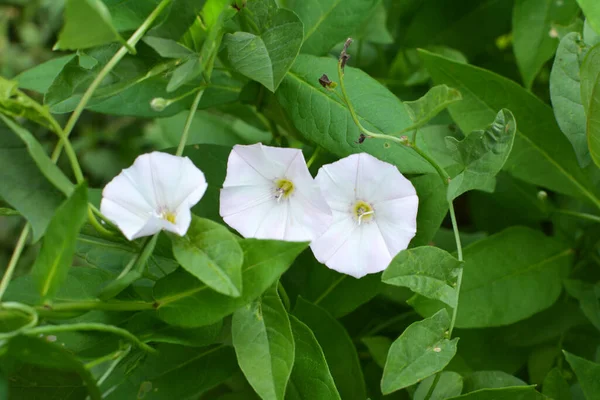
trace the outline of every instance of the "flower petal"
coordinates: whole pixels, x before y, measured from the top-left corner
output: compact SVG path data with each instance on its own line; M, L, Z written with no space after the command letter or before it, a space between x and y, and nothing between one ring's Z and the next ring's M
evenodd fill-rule
M151 213L141 214L127 206L123 205L106 197L102 199L100 209L101 213L117 226L129 240L133 240L137 232L141 230L152 217Z
M342 212L349 212L352 206L357 199L355 189L359 158L359 154L354 154L331 164L325 165L321 167L315 179L332 210L336 210Z
M366 153L360 153L357 165L356 191L358 199L367 201L372 204L379 201L395 199L410 196L416 195L416 190L410 181L402 175L396 167L386 162L384 162Z
M189 228L191 222L192 216L190 208L186 202L185 202L177 209L176 214L175 224L171 223L168 221L164 220L164 229L168 231L172 232L180 236L184 236Z
M229 155L227 167L227 174L223 187L242 185L259 185L268 183L279 177L280 172L285 171L285 166L277 163L268 156L265 150L266 146L259 143L252 145L235 145Z
M226 187L221 190L220 199L220 215L228 225L235 229L244 237L257 237L256 234L267 215L277 205L272 186L264 185L256 186L248 185L244 186Z
M418 209L418 197L415 195L396 199L375 203L375 220L387 245L388 250L393 257L403 250L407 248L410 242L416 233L416 221Z
M373 222L366 223L359 226L354 222L353 217L349 216L333 224L323 236L311 243L311 248L317 260L323 263L331 269L359 278L367 274L379 272L383 270L388 266L392 259L377 225Z

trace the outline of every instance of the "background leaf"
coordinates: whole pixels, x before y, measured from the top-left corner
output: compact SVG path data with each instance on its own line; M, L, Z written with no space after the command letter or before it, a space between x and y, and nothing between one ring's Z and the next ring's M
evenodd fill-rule
M461 394L463 386L463 379L458 373L454 372L445 371L440 373L441 377L437 383L435 388L429 398L432 400L444 400ZM419 384L414 395L414 400L424 400L432 385L435 378L435 376L431 376Z
M88 206L87 201L87 187L85 183L77 186L73 193L57 210L48 227L47 235L44 239L41 250L32 269L32 273L37 282L38 290L43 300L51 300L65 279L71 266L75 251L75 242L78 234L86 219Z
M286 393L286 397L292 400L303 399L301 400L318 399L328 400L331 399L341 399L329 370L328 365L321 348L310 328L293 316L290 316L290 320L296 348L294 364L288 387ZM317 386L314 382L318 382Z
M600 167L600 68L597 63L600 62L600 46L598 45L590 49L587 53L581 66L581 94L582 102L586 112L586 129L587 143L591 157L596 165Z
M595 400L600 399L600 381L598 378L600 375L600 364L592 362L563 350L563 352L567 361L575 373L583 391L585 394L587 400Z
M232 322L232 338L239 365L250 384L262 399L283 399L294 362L295 346L288 315L274 286L267 290L261 298L237 310L234 314Z
M577 2L583 11L586 17L590 24L596 32L600 32L600 5L593 0L577 0Z
M544 400L545 398L543 395L536 391L534 387L530 386L531 387L513 388L485 389L473 392L457 397L453 397L448 400Z
M408 101L403 103L407 109L413 123L410 128L410 129L416 129L424 125L452 103L462 100L460 92L445 85L433 86L423 97L415 101ZM408 130L409 128L405 128L404 130Z
M344 399L350 399L363 400L367 395L364 380L357 352L352 340L344 327L325 310L300 298L299 298L292 314L308 326L312 331L321 347L340 396Z

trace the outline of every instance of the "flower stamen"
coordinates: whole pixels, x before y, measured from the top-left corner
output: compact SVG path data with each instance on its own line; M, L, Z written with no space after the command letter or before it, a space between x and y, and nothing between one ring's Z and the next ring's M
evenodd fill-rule
M364 218L364 222L370 221L373 217L374 211L371 205L363 201L359 201L353 206L354 214L357 218L358 224L360 226Z
M282 198L287 198L292 194L294 190L294 186L292 182L286 179L280 179L276 182L275 197L279 203Z

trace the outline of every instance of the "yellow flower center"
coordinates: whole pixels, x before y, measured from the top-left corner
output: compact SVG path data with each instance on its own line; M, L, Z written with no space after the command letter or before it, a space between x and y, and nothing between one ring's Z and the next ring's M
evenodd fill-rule
M286 179L280 179L275 182L276 187L275 194L277 201L279 201L283 198L287 198L293 193L294 189L294 184L290 181Z
M364 222L369 222L374 216L374 212L373 207L369 204L361 200L359 200L354 204L353 209L353 213L356 217L359 225Z
M168 211L164 211L161 216L162 218L171 223L174 224L176 223L176 214L172 212Z

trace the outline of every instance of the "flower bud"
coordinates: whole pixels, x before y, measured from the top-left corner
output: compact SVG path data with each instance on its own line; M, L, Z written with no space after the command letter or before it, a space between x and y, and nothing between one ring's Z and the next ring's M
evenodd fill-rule
M152 99L152 100L150 104L151 107L154 111L161 112L166 108L169 106L170 102L163 98L160 97Z
M537 195L538 200L543 201L545 201L547 199L548 195L546 191L541 190L541 191L538 192Z

